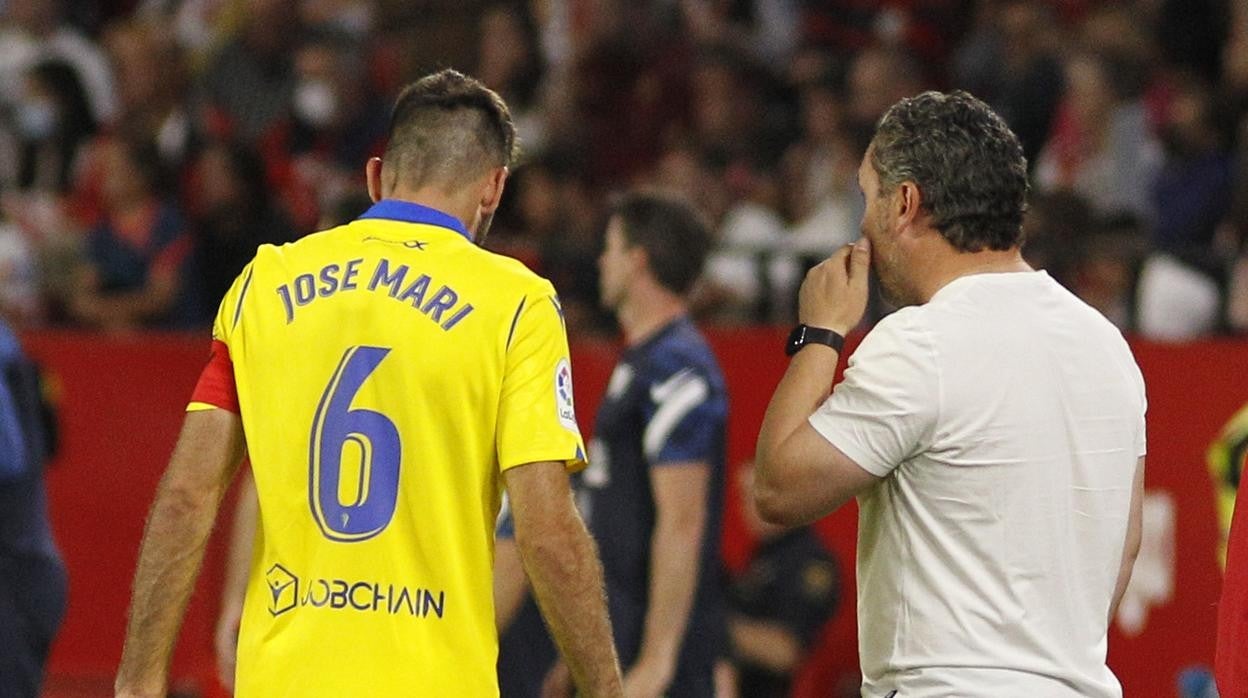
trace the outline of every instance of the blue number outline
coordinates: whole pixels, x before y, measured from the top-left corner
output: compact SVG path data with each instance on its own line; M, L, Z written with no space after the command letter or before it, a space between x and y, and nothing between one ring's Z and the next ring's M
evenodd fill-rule
M359 542L376 536L388 526L396 510L401 457L401 442L394 422L381 413L361 408L351 409L350 405L363 385L391 350L383 347L351 346L345 352L321 396L312 424L309 452L309 503L312 515L323 535L337 542ZM333 446L337 448L337 472L331 477L334 487L333 497L338 498L337 487L342 470L342 446L349 442L355 443L360 451L361 472L354 502L345 506L336 501L336 506L345 509L359 509L364 507L365 520L381 511L381 520L361 531L341 530L331 519L324 506L323 478L327 477L322 459L326 445L323 441L327 424L332 419L345 421L333 424L335 432L346 428L346 433ZM353 420L364 423L373 434L351 430ZM349 395L339 395L344 379L348 379ZM375 438L382 441L379 454ZM361 375L350 375L361 370ZM380 481L375 489L374 481Z

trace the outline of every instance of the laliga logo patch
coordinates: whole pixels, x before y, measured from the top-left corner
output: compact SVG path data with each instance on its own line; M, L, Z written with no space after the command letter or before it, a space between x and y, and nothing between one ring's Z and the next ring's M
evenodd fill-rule
M568 360L565 358L560 360L555 369L555 391L557 415L561 424L566 428L574 431L578 429L575 417L572 386L572 376Z

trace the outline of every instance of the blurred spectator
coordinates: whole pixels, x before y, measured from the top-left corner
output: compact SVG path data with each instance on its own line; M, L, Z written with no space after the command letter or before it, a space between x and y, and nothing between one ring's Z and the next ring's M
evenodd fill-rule
M786 65L792 58L798 41L801 3L796 0L678 0L685 25L699 45L729 45L741 52L772 65Z
M276 132L289 118L296 79L292 57L294 44L300 30L293 0L255 0L248 5L249 11L240 36L233 38L219 49L200 81L207 131L214 136L232 135L252 144L281 136Z
M1073 267L1077 262L1079 253L1076 249L1080 239L1092 233L1095 217L1088 202L1077 194L1069 191L1059 191L1051 193L1036 192L1029 197L1028 210L1023 223L1024 238L1023 255L1029 265L1038 270L1044 270L1060 283L1069 288L1072 284Z
M194 171L193 227L195 234L195 268L204 297L203 310L215 308L243 267L253 258L259 245L267 243L280 244L295 239L290 222L272 202L263 163L255 152L241 143L212 142L199 154ZM212 316L206 315L202 319L208 323Z
M1138 330L1144 337L1166 341L1188 341L1213 332L1218 328L1222 309L1222 298L1218 281L1167 253L1156 253L1146 260L1140 272L1137 295Z
M58 60L71 66L84 89L93 121L100 124L111 124L118 111L112 75L106 59L99 47L65 21L63 0L6 0L0 25L0 106L11 105L20 97L22 78L33 65L42 61Z
M1150 132L1146 112L1140 97L1143 83L1133 66L1124 59L1100 53L1080 52L1069 58L1066 63L1064 108L1059 112L1053 133L1041 152L1035 171L1036 184L1041 191L1071 190L1086 198L1100 215L1130 213L1151 224L1155 219L1152 191L1161 162L1161 149Z
M539 108L539 91L543 75L543 66L537 27L525 4L512 2L495 4L483 13L480 23L480 34L476 77L503 97L510 109L521 147L526 152L539 152L545 147L547 140L546 126Z
M985 100L1005 119L1022 143L1029 166L1034 167L1037 156L1049 133L1062 91L1062 66L1058 58L1061 47L1055 12L1051 6L1037 0L1007 0L999 3L982 3L979 27L961 48L954 63L955 83Z
M122 120L128 133L139 134L157 145L164 167L172 173L179 173L189 157L194 143L195 134L187 103L189 76L185 58L171 31L154 21L130 20L113 26L107 31L104 41L116 70Z
M141 327L169 327L189 324L197 318L195 277L190 268L193 241L178 210L162 195L160 161L155 146L144 141L117 139L103 147L104 173L103 190L104 216L86 240L86 263L67 309L72 319L94 327L117 330Z
M814 645L819 631L831 617L839 604L840 588L838 565L809 525L788 529L762 521L753 503L753 464L747 464L739 472L738 482L746 528L758 544L744 572L732 581L728 595L728 624L732 656L738 675L738 694L750 698L786 698L804 659Z
M316 229L322 231L351 222L367 211L373 203L365 189L360 189L343 193L336 199L323 208Z
M1155 247L1189 259L1193 264L1211 269L1220 265L1212 248L1217 229L1229 213L1232 193L1233 161L1214 118L1211 90L1193 74L1175 81L1167 116L1160 129L1160 136L1164 151L1164 161L1154 189L1154 206L1158 214L1154 237Z
M770 81L765 71L747 56L724 46L703 48L696 61L690 90L692 139L702 151L735 160L742 159L769 167L780 160L789 136L787 118L765 91Z
M601 216L587 187L579 164L572 155L564 153L551 153L537 156L518 170L514 194L521 235L509 241L500 239L506 252L521 259L551 281L559 295L569 333L574 336L587 332L602 331L609 323L599 308L597 258L600 251L599 229Z
M346 192L362 185L362 166L369 157L381 155L387 133L389 112L387 106L370 86L363 47L347 36L331 33L315 33L298 48L295 61L296 82L293 94L293 122L290 141L294 176L287 186L288 204L292 208L305 203L314 209L324 206ZM310 223L315 217L310 211L306 217Z
M868 134L863 140L869 142L869 134L873 133L875 125L887 109L902 98L921 92L927 84L923 68L910 52L898 47L873 46L864 50L855 56L848 71L847 82L850 126L857 132Z
M34 698L39 697L45 661L66 609L67 572L55 544L48 516L43 468L55 449L55 423L43 400L39 370L24 354L14 333L0 321L0 628L0 677L4 677L1 690L6 698Z
M548 133L551 147L580 149L587 153L587 175L592 186L624 185L653 166L674 126L685 122L691 99L689 86L692 60L688 45L650 13L645 3L617 3L604 1L595 3L595 8L602 10L586 20L586 27L572 32L574 61L567 76L550 86Z
M21 327L36 320L41 313L41 302L35 250L23 230L16 224L0 219L0 320L14 326Z
M1122 331L1135 330L1135 292L1136 280L1147 249L1146 234L1135 220L1128 217L1106 221L1075 239L1074 257L1069 274L1069 287L1080 299L1100 312Z
M793 224L787 243L803 268L808 268L821 261L839 247L857 238L863 209L863 200L857 185L857 171L865 146L857 140L849 127L842 96L833 84L823 80L802 87L800 99L803 138L789 148L784 158L782 191L789 219Z
M24 90L17 103L15 119L17 148L16 171L3 179L12 181L20 191L62 194L69 190L79 158L80 149L96 130L96 122L92 117L81 82L71 66L61 61L45 61L33 65L24 80Z
M786 226L776 210L753 196L765 188L759 181L770 175L751 171L743 163L730 170L726 164L686 146L677 146L664 155L655 173L654 181L659 187L672 190L691 200L709 220L714 234L715 246L707 260L701 284L694 292L692 303L697 315L714 322L736 324L768 321L774 316L787 317L797 278L796 265L786 247Z
M365 40L374 26L376 10L374 0L299 0L299 14L302 25L346 34L354 40Z
M1216 83L1221 73L1221 56L1231 25L1231 11L1228 3L1221 0L1161 0L1158 4L1157 36L1163 56L1168 64L1196 74L1206 83Z

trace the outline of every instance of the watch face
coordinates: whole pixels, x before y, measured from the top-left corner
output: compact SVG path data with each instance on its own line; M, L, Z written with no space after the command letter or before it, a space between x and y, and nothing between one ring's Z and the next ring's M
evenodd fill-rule
M793 356L804 344L806 329L806 325L798 325L790 333L786 347L786 356Z

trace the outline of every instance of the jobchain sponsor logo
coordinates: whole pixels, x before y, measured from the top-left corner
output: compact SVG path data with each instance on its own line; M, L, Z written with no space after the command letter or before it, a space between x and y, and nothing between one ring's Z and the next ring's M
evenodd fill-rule
M379 613L424 618L428 617L443 618L446 608L446 591L367 580L352 580L318 577L302 579L280 564L274 564L265 575L271 593L269 612L275 617L292 610L305 608L360 613Z

